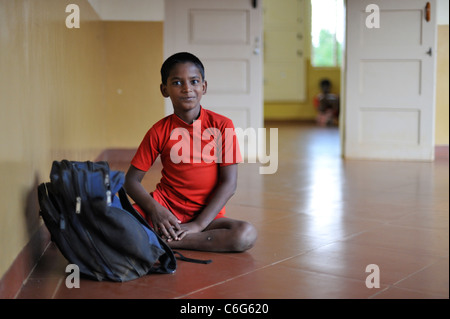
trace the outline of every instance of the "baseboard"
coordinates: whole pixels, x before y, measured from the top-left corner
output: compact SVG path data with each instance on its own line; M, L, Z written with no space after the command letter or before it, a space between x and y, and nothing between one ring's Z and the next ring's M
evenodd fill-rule
M265 119L264 121L264 125L267 126L280 126L301 125L305 125L310 126L312 125L317 126L316 120L312 119Z
M439 145L435 146L435 159L438 160L449 160L449 145Z
M94 160L99 161L106 161L113 160L116 162L126 162L130 163L132 159L136 152L135 148L131 149L127 148L119 148L115 149L107 149L101 152L99 156Z
M13 299L17 294L37 263L39 259L44 253L50 242L50 235L45 225L42 224L31 238L15 259L0 281L0 299Z

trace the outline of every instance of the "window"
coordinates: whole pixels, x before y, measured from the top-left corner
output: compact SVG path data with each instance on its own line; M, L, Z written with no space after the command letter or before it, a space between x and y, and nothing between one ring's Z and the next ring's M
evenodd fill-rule
M311 53L311 62L314 67L336 67L341 65L343 40L344 36L344 7L343 0L311 0L312 15L311 18L311 36L312 40Z

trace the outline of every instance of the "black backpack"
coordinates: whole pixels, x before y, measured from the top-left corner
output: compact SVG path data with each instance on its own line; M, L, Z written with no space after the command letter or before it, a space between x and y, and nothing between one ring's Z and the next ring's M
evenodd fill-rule
M82 274L99 281L107 280L121 282L132 280L150 273L174 273L177 266L176 259L172 250L152 229L145 220L132 206L123 187L124 173L120 171L111 171L107 162L77 162L64 160L53 162L50 175L51 182L38 185L38 197L40 208L40 213L51 235L52 240L69 262L78 266Z

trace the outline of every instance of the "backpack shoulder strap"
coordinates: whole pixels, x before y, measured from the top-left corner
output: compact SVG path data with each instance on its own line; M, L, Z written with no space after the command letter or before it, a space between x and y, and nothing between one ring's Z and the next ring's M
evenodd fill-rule
M176 257L176 258L183 261L195 263L204 264L208 264L212 262L212 260L203 260L190 258L186 257L179 252L178 251L174 251L174 254L179 256Z
M124 188L122 186L118 192L119 198L123 209L124 209L134 216L140 222L145 226L146 226L151 229L153 229L151 227L141 214L136 211L130 202L128 198L128 196Z

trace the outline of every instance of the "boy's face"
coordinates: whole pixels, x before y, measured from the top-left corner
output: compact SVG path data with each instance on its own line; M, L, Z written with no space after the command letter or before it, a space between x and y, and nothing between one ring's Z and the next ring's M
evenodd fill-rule
M175 112L185 112L200 107L200 101L203 95L206 94L207 84L203 79L200 72L195 64L189 62L185 63L177 63L172 69L167 80L167 84L161 84L161 92L164 97L170 97L174 108Z
M324 84L323 83L322 88L323 93L327 93L326 94L330 93L331 89L331 86L327 84Z

